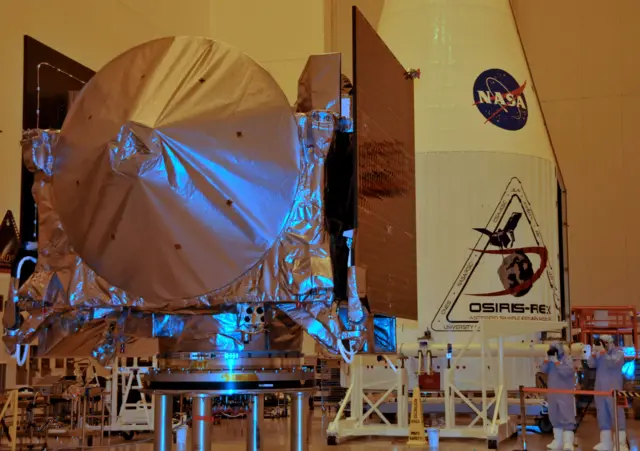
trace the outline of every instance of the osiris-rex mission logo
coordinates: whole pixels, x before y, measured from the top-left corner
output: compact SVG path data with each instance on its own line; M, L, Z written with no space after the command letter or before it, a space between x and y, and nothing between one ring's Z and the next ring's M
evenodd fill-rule
M521 183L517 178L512 178L485 227L471 227L478 235L477 241L470 249L469 255L432 322L432 329L438 331L472 331L480 319L549 320L560 311L560 298L554 282L553 269L549 260L548 250L544 243L540 229Z
M527 124L528 112L527 102L524 93L526 86L526 81L521 84L511 75L502 69L489 69L480 74L474 83L473 90L474 105L486 119L485 123L490 122L494 125L506 130L515 131L522 129Z

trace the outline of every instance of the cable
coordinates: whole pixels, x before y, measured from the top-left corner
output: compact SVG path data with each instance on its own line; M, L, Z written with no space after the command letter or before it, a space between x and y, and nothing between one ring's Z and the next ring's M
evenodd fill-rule
M16 352L15 356L17 364L17 365L21 367L26 363L29 352L29 346L28 344L22 345L18 344L17 346L16 344ZM20 356L20 350L21 346L24 346L24 353L22 359Z
M26 363L29 352L29 344L22 345L18 344L16 346L16 351L15 355L16 361L18 366L22 367ZM25 261L30 261L37 265L37 260L33 257L29 256L25 256L25 257L21 259L17 266L16 273L16 278L19 284L22 267ZM21 346L24 346L24 353L22 358L20 354Z
M34 263L34 264L38 264L36 258L30 256L26 256L22 258L18 264L16 272L16 277L19 282L22 266L25 261L30 261Z
M338 340L338 342L337 346L343 359L347 364L351 364L353 360L353 357L356 355L357 351L347 351L342 342L342 340ZM350 347L352 347L351 343L350 342Z

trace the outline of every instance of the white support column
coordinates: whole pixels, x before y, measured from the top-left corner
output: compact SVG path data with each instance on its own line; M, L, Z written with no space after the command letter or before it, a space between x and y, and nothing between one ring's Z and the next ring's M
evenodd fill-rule
M408 427L409 412L408 411L409 407L408 390L409 386L408 381L408 372L403 360L401 362L397 372L398 382L397 405L397 423L399 427ZM418 385L415 389L419 389Z
M480 326L480 330L481 348L482 346L481 355L481 377L482 399L482 408L481 410L483 417L483 423L487 423L484 420L487 416L487 383L486 379L487 367L486 354L490 348L488 345L485 334L485 328L482 326Z
M500 336L498 339L498 347L499 345L498 357L499 363L498 368L499 386L502 387L503 395L500 400L500 405L495 407L499 409L499 417L501 422L505 422L508 418L507 389L505 377L504 356L504 337Z
M455 399L452 395L451 391L451 382L453 375L453 370L448 368L444 372L444 383L445 405L445 417L446 427L449 429L455 427Z
M120 358L116 357L113 362L112 370L111 385L110 396L111 402L109 414L110 422L109 421L110 430L112 431L117 422L118 412L118 393L120 389L119 370L119 359Z
M350 418L356 420L362 417L364 405L363 396L363 380L364 376L363 371L364 367L363 358L357 354L353 360L351 367L351 375L353 388L351 395L351 405Z

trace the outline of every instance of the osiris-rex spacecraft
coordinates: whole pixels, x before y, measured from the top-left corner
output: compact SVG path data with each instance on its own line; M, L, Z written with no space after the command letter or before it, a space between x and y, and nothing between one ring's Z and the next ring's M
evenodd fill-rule
M73 104L61 130L28 130L24 140L24 161L35 176L33 191L39 214L38 262L35 273L21 286L15 277L4 321L6 347L24 361L29 344L37 340L37 356L91 356L105 364L119 354L158 355L159 367L147 375L145 387L155 395L155 450L171 449L171 396L182 394L193 396L193 449L204 450L211 446L207 424L213 394L242 393L253 395L254 412L248 448L261 449L262 393L291 392L293 401L291 449L308 449L302 413L306 394L315 389L314 369L303 366L301 347L304 330L325 348L349 361L357 353L396 353L395 316L416 319L416 284L413 79L391 54L369 24L357 12L355 24L353 85L341 77L340 54L312 55L300 79L298 102L293 109L275 80L252 59L229 45L203 38L177 37L154 40L129 50L104 66L86 85Z

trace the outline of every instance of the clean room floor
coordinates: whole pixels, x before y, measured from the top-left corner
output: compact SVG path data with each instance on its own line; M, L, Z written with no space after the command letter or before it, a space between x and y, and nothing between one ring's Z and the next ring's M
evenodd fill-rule
M332 450L359 451L396 451L414 449L405 445L407 439L363 438L344 440L337 446L327 446L324 432L331 417L323 417L320 409L310 412L310 419L312 423L310 441L310 451ZM213 426L211 451L245 451L246 428L245 419L223 420L222 424ZM289 419L265 419L265 450L289 451L288 433ZM598 441L599 435L595 416L588 414L580 427L576 437L577 444L576 451L591 450ZM487 449L485 441L442 439L438 451L478 451ZM112 449L120 451L152 451L153 447L150 435L139 435L128 445L115 437L111 439ZM552 436L536 434L529 432L527 450L544 451ZM640 429L640 421L628 419L629 435L631 443L631 451L639 451ZM500 444L499 450L509 451L522 449L517 440L510 440ZM106 437L101 447L98 438L92 448L109 448ZM50 450L58 447L62 444L50 443Z

